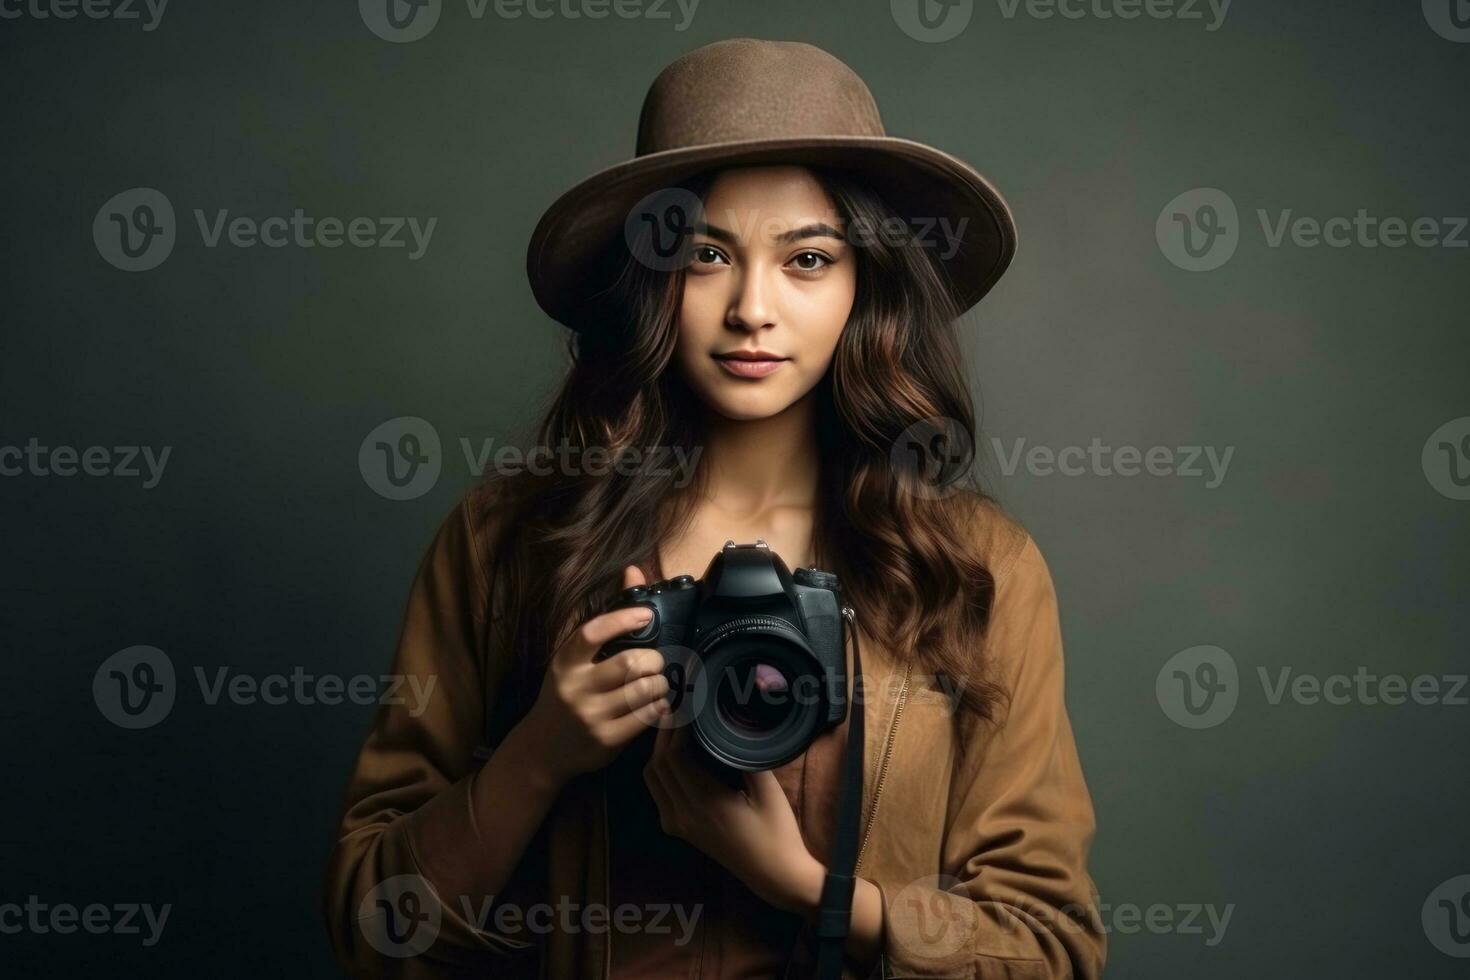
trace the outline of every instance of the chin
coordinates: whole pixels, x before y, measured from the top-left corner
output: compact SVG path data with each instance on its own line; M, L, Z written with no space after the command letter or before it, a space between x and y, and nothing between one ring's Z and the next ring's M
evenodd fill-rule
M763 385L718 378L701 393L706 404L721 416L736 421L752 421L771 417L780 413L790 406L795 400L785 387L764 389Z

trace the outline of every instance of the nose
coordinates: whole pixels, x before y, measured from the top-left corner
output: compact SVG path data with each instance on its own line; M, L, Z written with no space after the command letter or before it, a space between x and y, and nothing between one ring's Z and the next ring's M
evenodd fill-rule
M774 311L771 298L771 289L758 265L751 265L741 271L726 317L726 323L730 327L748 332L774 327Z

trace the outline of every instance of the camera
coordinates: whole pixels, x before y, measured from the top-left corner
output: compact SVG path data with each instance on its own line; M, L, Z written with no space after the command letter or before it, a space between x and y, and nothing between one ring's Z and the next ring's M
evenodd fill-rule
M762 539L750 545L727 541L698 580L688 575L625 589L604 611L635 606L651 608L654 617L645 627L607 643L594 658L599 661L630 648L656 647L664 656L672 720L691 725L698 742L710 756L735 770L756 771L776 768L799 756L820 733L842 722L847 710L847 674L842 603L836 574L800 566L793 574Z

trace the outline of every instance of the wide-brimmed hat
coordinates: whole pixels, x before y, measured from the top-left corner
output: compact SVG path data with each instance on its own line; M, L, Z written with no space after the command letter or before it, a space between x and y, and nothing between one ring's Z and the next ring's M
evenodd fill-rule
M657 76L646 95L639 119L635 157L586 178L559 197L541 217L528 245L527 270L535 299L552 318L577 331L597 324L600 297L634 245L630 237L641 224L666 222L667 215L638 214L639 210L679 201L678 182L713 167L778 163L833 167L857 174L913 232L915 243L936 248L961 313L979 301L1003 274L1016 249L1015 223L1006 201L984 176L962 160L926 144L887 135L874 99L866 84L850 67L826 51L806 43L736 37L708 44L677 58Z

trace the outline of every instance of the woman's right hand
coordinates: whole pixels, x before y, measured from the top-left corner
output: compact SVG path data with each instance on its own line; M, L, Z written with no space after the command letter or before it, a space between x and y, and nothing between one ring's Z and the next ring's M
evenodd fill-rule
M630 607L601 614L584 622L553 654L538 696L525 721L530 737L524 742L538 752L544 771L560 784L577 775L603 768L613 760L625 745L668 713L669 682L662 672L665 658L654 648L629 648L596 663L592 657L609 641L647 625L652 611L642 607ZM626 566L623 587L645 583L636 566Z

